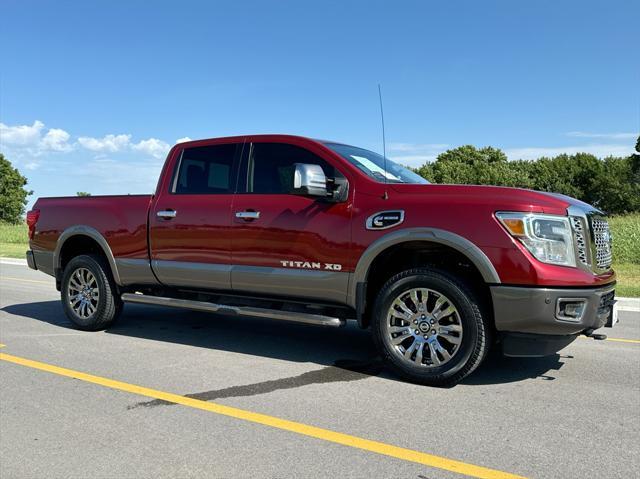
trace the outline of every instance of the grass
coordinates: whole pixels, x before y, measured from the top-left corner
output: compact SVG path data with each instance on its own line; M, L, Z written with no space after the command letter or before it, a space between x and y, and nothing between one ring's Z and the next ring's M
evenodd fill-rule
M616 296L623 297L640 297L640 264L624 263L613 264L617 275Z
M0 222L0 257L19 258L25 259L25 253L28 248L28 230L26 224L21 223L16 225L4 223Z
M628 215L611 217L609 220L613 237L614 268L618 275L617 295L622 296L640 297L640 213ZM26 224L12 225L0 223L0 257L23 258L28 247Z
M618 281L616 289L616 295L623 297L640 297L640 214L630 214L632 215L617 216L609 218L610 226L613 238L613 266L618 276Z
M630 214L632 215L616 216L609 218L610 226L613 238L613 245L614 263L632 263L638 265L640 264L640 214Z

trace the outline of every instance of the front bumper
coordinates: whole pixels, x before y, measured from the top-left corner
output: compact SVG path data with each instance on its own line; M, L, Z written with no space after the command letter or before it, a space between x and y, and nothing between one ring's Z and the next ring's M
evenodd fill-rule
M605 326L611 316L615 293L615 282L600 288L581 289L496 286L491 287L494 312L495 325L503 342L503 351L510 356L542 356L555 353L573 341L579 334ZM575 301L585 303L581 317L568 319L558 312L558 302Z

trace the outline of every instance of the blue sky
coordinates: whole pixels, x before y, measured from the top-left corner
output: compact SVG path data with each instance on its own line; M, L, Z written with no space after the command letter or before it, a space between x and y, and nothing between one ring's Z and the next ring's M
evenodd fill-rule
M96 2L1 0L0 149L28 178L35 196L70 195L81 189L94 194L152 192L167 149L179 139L271 132L299 134L339 140L381 151L377 83L383 87L389 156L413 167L433 159L440 151L463 144L502 147L512 159L579 151L616 155L630 153L640 126L639 2L631 1L414 1L368 1L176 2L112 1Z

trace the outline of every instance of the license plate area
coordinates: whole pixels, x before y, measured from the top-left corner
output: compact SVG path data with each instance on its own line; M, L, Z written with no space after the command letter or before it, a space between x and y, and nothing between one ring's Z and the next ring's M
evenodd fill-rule
M618 310L616 305L617 301L615 299L615 290L612 290L602 295L599 302L597 314L599 318L606 318L604 322L604 327L613 327L617 323L618 319Z
M610 328L614 326L618 321L618 308L617 301L613 301L613 303L610 308L609 314L606 321L605 326Z

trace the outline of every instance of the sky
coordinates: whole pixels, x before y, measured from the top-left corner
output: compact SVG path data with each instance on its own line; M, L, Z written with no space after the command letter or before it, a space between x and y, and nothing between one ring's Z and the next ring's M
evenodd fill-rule
M406 165L418 166L450 148L466 144L500 147L511 160L583 151L603 156L631 154L640 128L640 35L637 28L639 1L364 1L208 1L60 1L0 0L0 151L28 178L32 204L38 196L75 195L78 190L98 194L152 193L167 150L181 140L256 133L289 133L334 140L382 151L377 84L382 84L388 156Z

